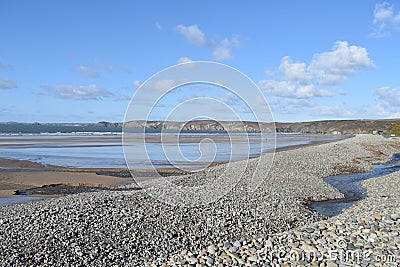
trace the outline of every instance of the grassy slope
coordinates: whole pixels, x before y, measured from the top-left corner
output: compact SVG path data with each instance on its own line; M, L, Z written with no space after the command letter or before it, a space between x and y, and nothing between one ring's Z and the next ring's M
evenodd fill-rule
M393 134L397 136L400 136L400 123L396 123L396 124L391 125L388 132L389 134Z

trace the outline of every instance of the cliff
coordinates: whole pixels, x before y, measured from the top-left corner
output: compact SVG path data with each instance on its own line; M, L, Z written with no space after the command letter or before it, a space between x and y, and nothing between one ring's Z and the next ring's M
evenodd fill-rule
M275 122L276 131L283 133L302 133L325 134L337 134L341 135L373 133L382 134L386 134L391 126L397 123L400 123L400 119L393 119L389 120L335 120L323 121L301 122L286 123L280 122ZM199 121L193 121L185 123L181 122L161 121L133 121L125 123L125 127L137 128L141 128L145 127L149 129L187 130L206 131L235 131L258 132L262 131L267 132L271 132L273 128L273 123L260 123L244 121L245 122L229 121L218 122L209 120L201 120Z
M249 132L260 132L261 130L265 132L269 132L273 131L273 123L262 123L243 121L245 122L235 121L223 121L219 122L210 120L198 120L200 121L180 122L176 122L168 121L164 122L160 121L132 121L125 123L125 127L136 128L142 128L144 127L148 129L182 130L205 131L226 131Z

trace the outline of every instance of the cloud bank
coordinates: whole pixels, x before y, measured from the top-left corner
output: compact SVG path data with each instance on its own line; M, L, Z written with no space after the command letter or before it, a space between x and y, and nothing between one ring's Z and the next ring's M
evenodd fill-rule
M304 62L295 62L288 56L283 57L277 71L266 71L266 75L276 79L262 80L259 83L260 89L275 98L272 105L276 112L288 114L295 111L299 112L302 108L309 109L310 114L330 116L334 114L342 116L350 116L351 114L339 106L334 107L322 106L318 106L312 102L312 98L333 97L335 94L340 95L344 95L348 92L341 88L336 88L336 86L349 80L349 78L364 69L370 68L374 66L372 59L369 57L366 48L354 45L350 45L345 41L338 41L334 43L331 51L314 54L309 65Z

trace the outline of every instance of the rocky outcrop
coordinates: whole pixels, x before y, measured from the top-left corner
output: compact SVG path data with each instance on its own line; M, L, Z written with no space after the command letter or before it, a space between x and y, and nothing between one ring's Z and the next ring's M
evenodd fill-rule
M122 123L112 122L100 121L102 122L100 122L93 124L93 126L108 127L122 127Z

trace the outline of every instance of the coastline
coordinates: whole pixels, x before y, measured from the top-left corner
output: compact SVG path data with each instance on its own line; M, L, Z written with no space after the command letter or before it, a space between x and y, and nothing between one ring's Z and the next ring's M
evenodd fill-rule
M131 177L128 169L112 168L78 168L48 165L44 165L33 161L12 159L0 158L0 198L16 196L16 191L21 191L50 186L67 186L71 187L70 192L74 192L74 188L87 188L88 192L92 188L113 188L130 183L134 183L134 179ZM291 150L335 142L338 140L325 140L323 141L313 141L307 144L295 145L277 148L276 152ZM48 138L43 139L39 138L24 138L24 142L73 142L77 141L66 138L53 140ZM98 142L121 141L121 139L116 137L94 138L86 138L78 137L81 142ZM172 168L162 168L157 170L162 176L187 174L187 172ZM143 169L139 169L134 171L137 176L142 177L152 176L153 170ZM41 193L40 197L56 197L64 195L51 193L49 194ZM17 141L22 141L17 138L5 138L6 142ZM214 162L209 167L226 164L226 162ZM343 138L346 139L351 137L349 135ZM29 195L36 196L34 193Z
M306 207L306 201L342 197L337 190L323 182L322 178L352 170L370 171L373 164L385 162L400 150L400 141L369 135L342 140L336 142L286 151L277 152L273 167L261 186L253 193L246 191L247 175L246 171L235 188L215 202L199 207L175 207L159 202L143 191L111 191L91 192L0 208L0 230L3 234L4 250L0 251L4 266L12 264L35 264L46 262L67 262L71 264L83 264L88 261L95 265L108 264L121 264L127 266L160 265L182 265L211 262L225 266L252 264L258 266L278 262L278 258L268 259L265 255L266 249L283 247L303 251L338 248L337 241L341 238L358 249L368 249L373 256L391 251L381 250L378 240L366 245L363 240L373 233L360 231L359 225L372 226L377 232L391 224L392 230L383 236L398 233L399 221L395 215L400 213L398 179L381 178L366 181L375 185L375 204L367 205L372 201L368 197L342 213L349 216L348 220L340 219L342 215L327 219ZM221 165L194 174L168 177L171 182L185 186L201 181L219 173L225 167ZM246 163L252 168L260 160L259 166L263 169L264 155L257 159L251 159L244 162L233 162L232 176ZM85 229L74 236L67 235L68 229ZM340 259L330 261L322 257L322 263L338 264ZM388 246L396 246L396 237L387 241ZM381 197L388 187L391 191L385 199ZM307 260L296 264L304 265L312 262ZM11 252L16 249L20 251L17 257ZM399 171L389 177L400 177ZM78 245L65 246L65 242ZM367 186L367 196L372 194ZM324 241L323 245L313 242ZM46 232L40 229L53 229ZM98 250L91 249L94 244ZM36 218L41 218L39 225Z
M343 139L335 140L325 140L321 141L319 140L313 141L307 144L294 145L282 147L280 148L276 148L275 152L288 151L296 149L301 148L312 146L316 146L325 144L337 142L343 140L354 137L354 135L345 135L347 136L343 136Z

